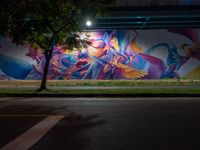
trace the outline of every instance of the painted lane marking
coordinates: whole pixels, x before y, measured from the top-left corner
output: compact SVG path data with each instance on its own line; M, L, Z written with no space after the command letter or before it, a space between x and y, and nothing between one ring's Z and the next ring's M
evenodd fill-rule
M44 117L53 116L51 117L55 116L55 117L59 115L0 115L0 117Z
M53 128L60 120L64 118L65 117L60 115L58 116L49 116L44 119L40 122L25 132L9 143L0 149L3 150L28 150L30 148L38 141L47 133L49 132L49 130Z

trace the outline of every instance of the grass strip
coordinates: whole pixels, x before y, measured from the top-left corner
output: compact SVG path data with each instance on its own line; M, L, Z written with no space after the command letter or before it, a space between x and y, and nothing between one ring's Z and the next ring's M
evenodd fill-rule
M48 86L153 86L151 85L158 86L200 86L200 80L192 80L174 79L168 79L166 80L49 80L47 83ZM0 87L3 86L12 86L16 87L23 86L39 86L41 82L40 80L16 80L12 81L0 81Z
M13 89L0 89L0 95L13 94L22 94L20 95L27 94L31 94L36 96L40 94L63 95L61 94L68 95L80 95L78 94L85 95L111 95L109 94L116 95L129 95L146 94L144 95L153 94L159 94L157 95L164 94L200 94L200 89L198 88L185 89L181 88L167 88L161 89L163 88L158 88L152 89L154 88L141 88L137 89L133 88L135 89L105 89L107 90L101 89L89 89L91 90L85 89L70 89L54 90L48 89L41 92L37 92L36 90L31 90Z

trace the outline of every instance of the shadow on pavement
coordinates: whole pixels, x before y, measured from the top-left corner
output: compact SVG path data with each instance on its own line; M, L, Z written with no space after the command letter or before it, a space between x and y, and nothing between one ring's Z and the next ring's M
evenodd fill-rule
M35 150L45 150L43 149L54 150L58 149L60 150L64 149L75 150L82 150L90 148L90 136L87 135L88 131L93 127L101 125L105 123L105 121L99 118L98 114L87 116L80 115L73 112L69 110L67 106L47 106L49 107L38 105L9 105L0 109L0 116L1 122L0 131L6 131L5 133L1 134L1 138L3 138L2 142L0 142L0 147L12 141L18 136L36 124L44 118L50 115L65 115L65 117L59 122L41 139L30 149Z
M88 131L92 128L103 124L106 123L104 120L100 120L98 119L98 115L84 116L79 115L74 113L70 113L70 114L60 121L52 130L37 143L30 149L33 150L45 150L43 149L53 150L57 149L62 150L89 150L91 145L90 140L91 136L88 135Z

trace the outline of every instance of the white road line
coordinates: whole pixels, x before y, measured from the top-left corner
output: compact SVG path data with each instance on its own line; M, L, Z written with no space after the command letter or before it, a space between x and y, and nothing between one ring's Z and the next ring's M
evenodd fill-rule
M57 117L59 115L14 115L11 114L7 115L0 115L0 117L49 117L47 116L55 117L53 116Z
M61 120L61 119L65 117L60 115L58 116L49 116L44 119L40 122L31 128L15 139L6 145L0 150L27 150L31 147L40 139Z

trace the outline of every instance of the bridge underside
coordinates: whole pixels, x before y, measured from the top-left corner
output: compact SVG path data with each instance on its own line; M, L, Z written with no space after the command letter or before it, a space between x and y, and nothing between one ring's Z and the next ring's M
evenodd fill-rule
M93 26L89 29L144 29L152 29L173 28L199 28L200 26L200 6L150 6L152 7L149 6L145 7L113 7L109 8L109 17L99 18L96 19Z

